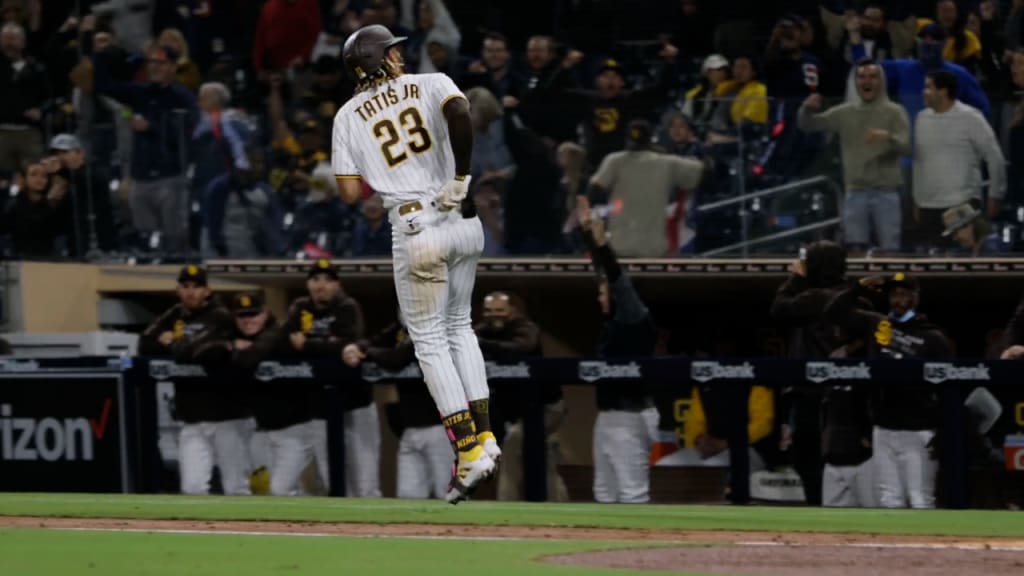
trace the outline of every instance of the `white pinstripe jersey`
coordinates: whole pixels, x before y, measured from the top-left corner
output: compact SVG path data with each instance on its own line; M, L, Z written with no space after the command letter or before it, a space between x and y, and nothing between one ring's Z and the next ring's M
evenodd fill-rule
M442 186L455 176L454 160L449 141L449 132L442 108L452 98L464 96L449 77L440 73L430 74L407 74L354 95L336 114L333 127L333 167L337 178L362 178L381 196L386 209L415 200L433 199Z

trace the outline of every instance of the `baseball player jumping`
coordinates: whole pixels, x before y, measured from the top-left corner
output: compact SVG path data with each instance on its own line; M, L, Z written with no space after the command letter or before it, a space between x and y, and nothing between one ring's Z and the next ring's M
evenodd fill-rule
M362 192L359 179L364 179L381 196L393 227L394 278L401 310L405 317L418 361L458 459L446 500L454 504L467 498L481 481L493 475L500 452L489 422L489 393L484 362L471 323L471 302L476 266L484 245L482 226L468 198L472 132L468 102L450 78L443 74L404 74L400 49L395 47L407 38L393 36L384 26L374 25L362 28L349 37L342 48L345 65L357 83L357 93L336 114L333 129L333 165L342 198L350 204L358 200Z

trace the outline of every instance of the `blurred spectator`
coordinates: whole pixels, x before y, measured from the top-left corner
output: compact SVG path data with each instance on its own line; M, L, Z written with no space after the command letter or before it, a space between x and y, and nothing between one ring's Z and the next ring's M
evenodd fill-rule
M364 6L362 14L362 26L378 24L387 27L395 37L408 37L412 34L411 30L402 25L398 21L398 14L394 0L369 0Z
M1010 10L1006 20L1005 33L1006 49L1009 51L1015 51L1022 47L1022 42L1024 42L1024 0L1012 0Z
M594 476L593 494L598 503L643 503L649 501L649 454L652 440L649 421L658 416L649 390L642 382L629 386L600 380L594 385L598 414L595 422L593 442ZM589 200L582 195L577 201L577 213L592 262L599 275L598 300L604 323L597 350L598 356L603 359L646 357L653 354L657 336L657 329L650 313L621 267L605 235L603 221L592 216Z
M822 69L817 57L804 51L801 44L799 20L788 16L780 19L775 24L766 52L764 64L764 76L768 95L772 100L772 110L771 145L758 161L757 170L782 181L798 176L811 161L820 146L821 138L798 130L795 125L799 106L809 95L820 92Z
M859 14L850 10L845 14L835 14L822 7L823 21L829 30L829 40L833 49L840 51L846 62L850 64L857 64L851 50L851 45L860 44L864 46L865 56L878 61L893 58L904 58L913 55L913 32L905 34L907 25L917 27L912 17L903 22L897 21L890 21L884 7L878 4L867 3ZM902 34L893 35L889 30L894 27L901 28Z
M58 134L51 142L49 148L56 156L60 165L58 176L68 182L70 201L66 203L68 216L74 220L67 225L75 232L70 236L68 246L70 255L77 258L85 257L93 247L91 240L94 234L97 248L105 253L117 249L116 231L114 227L110 187L110 175L104 166L87 162L86 154L77 138L70 134Z
M980 83L990 95L1004 91L1009 61L1009 53L1006 48L1005 26L1000 17L998 6L995 0L983 0L978 6L978 11L971 11L968 15L967 29L972 32L981 42L981 53L977 72L979 76Z
M710 7L710 0L683 0L679 3L681 14L678 19L673 19L677 25L671 32L671 45L679 51L683 59L697 59L714 51L714 35L715 29L714 8Z
M321 11L323 18L323 28L318 37L310 57L310 61L315 62L323 57L340 58L345 37L359 27L359 16L352 3L348 0L331 0L326 3L330 5L330 9L325 7L325 2L321 2Z
M401 498L443 498L448 490L454 454L445 429L438 421L436 406L424 381L403 379L392 385L384 385L383 396L387 399L384 408L389 426L398 440L396 480L396 497ZM347 348L346 363L355 368L365 359L385 370L396 373L416 363L414 347L400 313L396 322L367 340L360 340L356 346Z
M809 95L818 91L822 72L819 60L816 56L804 51L801 42L799 22L793 17L786 16L778 20L773 29L766 53L764 67L768 95L775 99L788 100L782 103L795 112L801 101Z
M790 277L779 287L771 308L771 317L789 331L788 356L800 359L824 359L843 344L833 324L824 315L825 309L838 293L845 288L846 252L842 247L827 241L820 241L806 247L805 256L790 264ZM822 461L821 438L822 414L821 410L822 394L819 386L794 386L785 399L788 408L784 412L791 427L793 464L802 481L806 500L809 505L820 505L822 501Z
M473 194L473 201L483 227L485 243L482 255L486 257L500 256L505 254L504 214L501 194L493 188L487 187L477 189Z
M178 55L177 62L177 82L194 92L200 88L201 78L199 67L189 57L189 46L180 30L173 28L169 28L162 31L157 40L158 45L171 49Z
M987 215L992 219L999 215L1005 192L1006 176L1004 159L997 140L989 124L979 111L957 100L957 76L945 69L927 73L924 96L928 108L919 113L915 130L913 184L916 218L919 224L920 246L941 246L944 227L941 215L947 210L972 200L980 202L980 164L986 164L989 180L987 203Z
M924 18L918 20L919 31L928 25L937 25L945 35L946 39L942 54L945 59L960 65L973 72L978 69L982 52L981 42L975 34L966 29L967 17L967 12L959 10L956 0L938 0L936 3L935 20Z
M573 142L564 142L556 149L556 160L562 175L560 182L560 195L564 199L562 235L565 252L572 253L580 253L583 247L579 240L578 221L575 212L576 197L588 194L589 174L586 168L586 150L581 146Z
M374 194L362 202L362 218L358 223L355 229L352 242L352 255L360 257L373 256L391 256L392 250L392 229L383 206L383 201L379 195Z
M248 404L242 391L226 382L214 382L215 375L206 377L177 380L174 384L175 417L184 422L180 432L178 447L181 493L193 495L210 493L214 465L219 469L224 495L250 495L248 436L251 432ZM233 317L211 294L205 269L189 264L180 270L176 291L179 302L154 321L139 338L139 354L151 356L171 356L178 362L207 364L226 359L231 353L226 339L233 331Z
M345 256L351 248L352 236L358 221L358 207L347 205L338 198L334 175L328 163L323 163L316 168L309 180L309 192L295 210L289 245L291 250L321 256L332 255Z
M472 173L474 186L486 185L504 191L506 184L515 172L515 165L512 161L512 156L505 142L505 127L502 119L504 112L498 99L485 88L477 87L466 90L466 97L470 102L473 124L473 160Z
M484 39L480 59L473 62L469 65L463 78L463 86L468 89L474 87L483 87L499 98L503 98L516 90L518 85L519 81L510 64L511 57L509 51L506 38L498 32L490 32Z
M703 144L698 138L691 122L685 114L671 109L663 118L658 140L658 145L668 153L685 157L703 158L705 153Z
M317 0L268 0L263 6L256 32L253 48L252 61L254 70L260 74L271 71L278 71L308 63L318 36L322 28L321 12Z
M71 72L71 80L74 86L73 99L79 124L76 134L82 139L91 160L94 164L110 166L112 177L129 178L132 136L128 120L122 117L129 112L121 103L97 91L95 73L96 53L102 52L110 76L116 81L130 81L134 73L134 63L129 61L129 54L119 45L119 40L109 25L99 21L94 17L86 16L80 24L82 57ZM131 218L125 217L119 219L126 222Z
M608 154L622 150L626 143L627 124L634 119L645 119L650 116L651 111L662 106L667 99L672 80L671 72L676 55L672 46L664 45L659 54L663 61L657 64L657 76L649 86L641 89L626 89L626 80L621 66L616 60L605 60L595 80L596 94L583 102L581 107L586 110L583 125L583 137L591 166L597 166Z
M695 248L696 230L698 226L697 215L693 208L698 197L709 190L714 186L715 180L712 175L703 179L699 187L692 189L676 189L674 196L675 201L669 205L669 214L666 231L668 249L672 254L693 252ZM668 154L700 160L704 160L707 155L704 145L697 137L692 125L685 115L675 110L671 110L663 117L658 144ZM708 169L710 174L713 166L709 164Z
M81 45L85 32L82 28L82 24L76 16L72 15L66 18L58 29L52 31L45 39L42 46L36 46L36 53L38 59L44 62L52 94L57 98L66 97L71 91L71 84L70 73L79 61ZM89 16L90 20L95 21L95 16ZM30 43L29 54L33 51Z
M614 153L605 158L591 180L591 186L607 193L610 209L609 230L620 254L628 257L659 258L667 255L667 242L663 232L666 227L666 209L673 194L679 189L695 189L703 178L704 165L699 161L656 152L651 149L652 130L650 124L642 120L634 120L630 125L626 151Z
M263 151L257 148L249 148L245 168L236 169L210 182L205 194L205 222L210 244L215 254L236 259L266 257L279 255L284 245L282 234L283 213L278 198L264 178L266 171Z
M470 104L474 131L472 162L471 168L473 186L477 188L484 187L493 188L500 193L504 192L515 171L515 165L506 142L502 107L493 94L480 86L466 91L466 97Z
M952 237L959 245L960 250L970 256L993 255L1003 251L998 233L994 232L992 226L984 216L982 212L969 203L947 209L943 214L943 222L945 226L944 237Z
M850 49L850 44L863 44L865 56L875 60L882 60L894 57L902 57L909 54L909 46L897 55L899 47L893 47L893 40L889 33L889 22L884 8L877 4L866 4L859 14L855 12L848 12L844 15L834 14L834 18L844 17L845 30L834 36L838 41L833 44L833 48L841 51L848 64L857 64Z
M516 98L520 116L525 125L542 137L551 139L557 142L574 139L576 131L575 120L577 116L573 110L569 92L577 87L571 69L582 55L574 52L560 61L554 39L549 36L534 36L529 39L527 46L527 72L511 95Z
M516 362L525 358L543 356L539 327L527 317L520 300L505 292L492 292L485 297L483 303L483 321L474 327L485 359L502 362ZM492 407L506 427L502 442L502 466L499 473L498 499L505 501L524 500L523 457L523 419L526 409L532 405L529 393L520 385L496 384L492 392ZM565 407L561 385L545 386L537 399L543 404L548 501L568 501L567 489L557 470L560 457L557 433L565 417Z
M160 245L166 252L181 253L187 246L187 228L182 224L188 221L188 190L185 174L188 163L187 137L191 134L198 115L195 96L176 81L176 63L178 55L167 47L156 47L147 52L147 83L117 82L111 75L113 53L97 52L95 59L96 90L113 98L132 109L131 127L133 131L130 201L133 227L140 233L159 232L162 239Z
M506 107L503 126L507 145L516 168L504 198L502 209L504 244L508 252L515 254L549 254L559 245L561 220L559 211L565 202L559 196L559 171L555 161L553 146L533 130L526 126L520 118L517 109Z
M711 131L708 136L708 144L724 144L736 141L738 134L751 125L765 125L768 119L768 109L767 90L764 84L758 80L753 57L748 56L739 56L733 62L733 79L724 83L722 89L723 105L718 107L711 123Z
M906 59L884 60L881 63L890 95L896 96L906 110L913 126L918 113L925 107L922 95L925 83L925 76L929 71L947 70L957 77L956 98L968 105L978 109L987 117L990 113L990 105L976 78L968 71L959 65L943 60L943 44L946 40L946 34L938 25L929 25L922 28L918 35L916 59ZM851 53L854 63L866 57L865 44L851 43Z
M49 176L47 168L42 162L26 164L18 170L18 177L11 189L13 199L9 201L4 218L4 227L11 238L15 254L25 259L49 259L56 255L55 244L56 239L68 236L68 220L62 216L63 211L62 207L67 193L67 181L59 177Z
M728 60L724 56L717 54L712 54L703 60L701 81L698 85L686 92L682 109L683 114L687 117L691 125L697 128L699 137L703 136L710 126L716 110L720 107L727 107L728 103L721 100L727 88L731 86L729 82L730 68Z
M349 344L354 344L364 336L363 312L358 302L343 292L337 271L328 259L319 259L309 266L307 284L308 296L299 298L292 303L283 330L288 336L292 348L296 353L309 357L331 357L344 360L343 352ZM343 393L345 458L345 494L350 497L379 497L380 430L377 411L370 384L361 380L346 386ZM317 420L317 459L321 469L321 479L326 481L326 429L327 403L325 391L315 389L309 399Z
M27 161L37 159L42 153L42 143L40 129L43 118L42 108L50 96L50 90L46 72L43 66L26 54L26 36L24 28L18 24L9 22L0 27L0 171L14 171Z
M201 199L205 196L207 187L211 181L234 170L246 170L250 168L245 148L255 139L245 114L230 107L231 93L224 84L217 82L209 82L202 85L199 90L198 105L201 114L192 135L194 151L195 165L192 184Z
M846 187L843 228L845 245L850 249L861 250L874 245L887 252L899 252L901 245L901 192L903 185L900 158L910 152L909 121L901 105L889 101L882 69L874 61L864 60L856 66L856 82L859 101L841 104L821 113L822 97L816 94L809 97L799 111L798 124L802 130L831 132L839 135Z
M876 424L872 440L876 481L879 488L880 506L890 508L933 508L937 465L934 442L938 418L938 400L935 386L927 382L915 385L885 386L876 387L872 410ZM862 278L855 286L841 292L828 306L824 314L854 338L865 342L867 358L895 358L946 359L952 356L948 340L939 327L918 312L919 292L917 281L902 272L888 278L872 277ZM889 315L857 308L859 299L871 300L881 289L888 295Z
M92 11L99 17L110 20L114 31L119 38L122 46L129 52L144 52L151 38L154 10L157 0L109 0L92 4Z
M267 102L268 122L272 131L272 148L275 153L270 179L271 184L281 197L286 207L293 210L302 201L302 197L310 188L309 182L311 174L321 164L330 161L330 152L323 128L310 111L300 109L295 111L291 121L286 117L284 91L286 87L282 75L273 72L269 80L271 91Z
M333 119L341 105L351 97L354 87L350 78L346 76L341 60L332 56L322 56L313 62L312 79L306 91L301 95L300 102L322 122L333 123Z
M461 82L461 70L457 51L437 41L431 41L427 43L427 53L431 66L436 70L449 76L457 84Z
M1019 204L1024 203L1024 99L1019 99L1014 105L1012 114L1007 127L1007 153L1009 162L1007 183L1008 187L1006 201L1012 204ZM1024 90L1024 49L1018 48L1010 56L1010 71L1014 90Z
M420 0L419 5L416 31L411 34L406 48L407 70L412 73L423 73L448 72L451 66L437 67L431 55L431 45L436 44L435 50L440 49L451 55L457 55L461 42L461 33L442 0Z

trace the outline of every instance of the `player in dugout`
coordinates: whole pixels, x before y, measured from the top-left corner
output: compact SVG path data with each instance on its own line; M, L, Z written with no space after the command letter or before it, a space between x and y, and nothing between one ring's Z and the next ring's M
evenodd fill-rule
M337 270L327 259L319 259L310 266L307 276L308 296L302 297L292 303L283 329L294 352L300 356L315 357L333 357L343 361L343 350L363 337L364 331L363 313L358 302L343 292ZM380 497L379 474L380 440L379 419L370 384L363 381L347 383L344 389L345 494L351 497ZM325 486L329 486L327 456L326 395L324 389L318 388L311 392L309 399L316 419L316 457L321 479Z
M223 493L230 495L250 495L248 438L252 430L248 409L239 391L230 381L212 375L208 377L174 381L176 418L184 422L178 440L180 488L184 494L210 494L214 466L218 467ZM233 327L232 315L211 294L205 269L195 265L187 265L179 272L176 292L180 302L168 310L144 331L139 342L140 354L152 356L171 356L178 362L213 366L224 363L229 350L220 344Z
M873 406L875 425L872 441L880 505L887 508L931 508L935 507L935 483L938 465L935 455L935 439L938 420L938 400L935 386L928 383L877 386L875 392ZM855 339L863 339L867 358L911 358L938 359L951 357L949 341L941 329L918 312L919 290L917 280L900 271L889 278L865 277L835 297L825 311L826 316ZM870 301L879 291L888 295L889 313L885 314L857 307L861 298Z

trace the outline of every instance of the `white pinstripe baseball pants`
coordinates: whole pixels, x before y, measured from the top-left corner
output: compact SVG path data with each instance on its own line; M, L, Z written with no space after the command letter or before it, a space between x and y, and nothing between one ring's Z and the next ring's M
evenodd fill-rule
M416 215L421 220L418 232L408 233L396 206L390 213L393 231L393 255L395 284L400 307L405 319L426 384L441 414L445 416L468 409L468 402L489 397L485 366L476 336L471 326L471 310L476 268L484 243L482 226L478 217L464 218L456 212L436 213L430 207Z
M452 463L454 456L445 428L439 424L437 426L406 428L403 432L399 444L397 460L397 482L396 497L401 498L425 499L430 498L444 498L451 476Z

